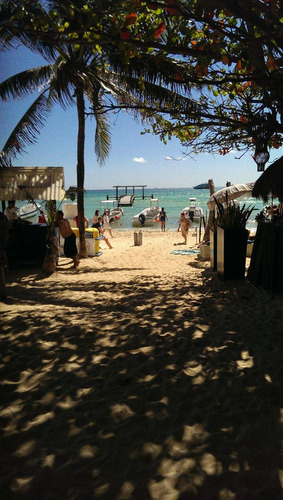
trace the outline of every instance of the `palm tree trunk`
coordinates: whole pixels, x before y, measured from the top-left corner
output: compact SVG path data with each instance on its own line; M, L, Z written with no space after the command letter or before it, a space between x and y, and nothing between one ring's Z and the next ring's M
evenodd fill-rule
M210 240L210 229L212 225L215 215L215 210L210 210L209 213L208 223L207 223L204 235L202 239L202 241L206 241ZM215 188L213 179L209 179L208 182L209 187L210 191L210 196L212 196L215 192Z
M79 256L82 258L88 258L86 247L85 235L84 214L84 187L85 167L84 160L85 138L85 107L83 90L81 87L77 87L76 91L77 105L78 124L77 147L77 186L78 190L77 197L78 217L79 229L79 239L80 243Z

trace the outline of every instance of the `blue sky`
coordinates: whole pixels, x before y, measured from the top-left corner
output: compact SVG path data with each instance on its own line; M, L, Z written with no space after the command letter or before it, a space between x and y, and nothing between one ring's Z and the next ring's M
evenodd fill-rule
M156 136L140 134L144 127L124 111L112 118L112 144L110 154L102 167L98 165L94 151L94 142L95 120L87 118L86 131L85 164L85 189L109 189L116 185L146 185L150 188L183 187L191 187L212 178L216 186L224 186L227 180L234 184L256 181L260 174L249 152L239 160L233 152L225 156L205 154L196 155L179 160L184 154L184 148L175 138L164 145ZM58 105L53 110L39 136L37 144L27 147L25 153L21 155L13 162L13 166L64 166L65 186L76 185L76 149L77 119L75 107L64 110ZM1 82L11 75L42 63L41 59L20 45L17 49L0 54ZM0 103L1 128L0 133L0 148L2 149L8 137L28 106L32 101L28 99ZM271 151L270 162L281 156L283 148Z

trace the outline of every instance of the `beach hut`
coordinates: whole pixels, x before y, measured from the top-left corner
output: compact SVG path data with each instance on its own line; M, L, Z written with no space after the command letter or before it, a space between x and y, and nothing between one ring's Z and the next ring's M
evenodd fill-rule
M22 167L0 168L0 200L5 201L11 200L11 199L19 201L32 199L35 200L61 200L65 197L64 182L64 171L63 167L46 167L37 166L33 167Z
M262 199L266 204L271 196L273 198L278 198L281 203L283 202L283 156L270 165L256 181L252 191L252 196Z
M4 210L5 202L11 200L21 201L26 200L60 201L65 197L64 182L64 171L63 167L39 167L18 167L0 168L0 199L2 202L2 210ZM10 247L8 243L7 252L9 265L21 262L31 261L43 264L46 254L46 250L48 234L48 227L44 224L27 224L22 232L17 235L17 239L11 237ZM30 242L27 245L24 240Z
M273 292L283 292L283 268L282 264L283 244L283 223L282 216L277 216L268 221L259 221L250 266L248 273L248 280L257 286L261 286L266 289ZM283 199L283 156L270 165L257 180L252 191L252 197L261 198L265 203L270 198L278 198L282 207Z

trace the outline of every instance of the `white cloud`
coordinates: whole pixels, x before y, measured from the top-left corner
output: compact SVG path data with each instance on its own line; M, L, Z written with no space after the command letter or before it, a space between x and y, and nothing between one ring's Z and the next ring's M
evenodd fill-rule
M146 163L147 161L142 157L136 157L131 160L138 163Z

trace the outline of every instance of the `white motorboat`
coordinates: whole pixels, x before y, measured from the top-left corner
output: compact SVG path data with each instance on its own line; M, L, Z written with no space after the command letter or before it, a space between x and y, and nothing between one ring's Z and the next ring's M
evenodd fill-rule
M192 222L196 222L198 223L203 216L204 216L202 208L199 206L197 204L196 198L189 198L189 202L190 202L189 206L185 207L183 210L187 217L189 217Z
M113 200L102 200L104 201L100 201L100 212L102 216L106 209L110 210L109 211L109 219L110 223L116 221L114 220L118 220L124 215L123 208L119 206L115 206L115 201Z
M19 209L19 215L21 219L30 219L37 215L39 213L40 205L35 204L35 203L30 202L26 204Z
M144 227L148 227L153 226L153 225L158 217L160 212L159 201L157 198L152 198L150 201L150 206L139 213L132 217L132 224L133 226Z

